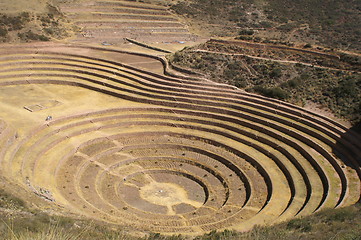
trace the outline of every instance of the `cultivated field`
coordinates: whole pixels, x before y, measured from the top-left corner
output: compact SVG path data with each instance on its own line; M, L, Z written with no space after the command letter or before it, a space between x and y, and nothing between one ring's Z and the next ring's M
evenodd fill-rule
M139 39L147 29L168 29L166 35L161 31L148 33L148 42L158 38L170 42L175 34L188 38L190 34L159 6L123 1L89 2L89 8L81 4L61 9L68 12L74 11L78 20L89 32L97 45L48 43L44 44L0 45L0 172L14 188L24 189L28 195L36 194L49 208L123 226L137 230L163 233L196 235L213 230L229 229L248 230L257 224L271 224L295 217L308 215L322 209L348 206L360 200L360 166L361 146L360 137L336 121L284 102L247 93L233 87L174 73L169 69L166 61L154 54L131 51L119 47L99 45L99 41L120 40L128 34L106 35L107 31L116 28L120 31L132 26ZM122 17L108 24L103 15L110 19L116 14L138 16L144 20L143 12L157 20L146 25L129 25ZM102 16L91 21L80 16L94 14L93 7ZM96 27L103 22L104 29Z

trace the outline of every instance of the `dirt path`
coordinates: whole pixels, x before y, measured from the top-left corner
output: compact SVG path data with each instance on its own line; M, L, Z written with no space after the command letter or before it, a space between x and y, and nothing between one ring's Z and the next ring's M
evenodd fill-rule
M240 45L249 46L255 48L271 49L284 50L295 51L301 53L306 53L318 56L331 58L332 59L339 59L339 56L335 54L331 54L329 53L300 48L292 47L280 45L276 45L261 43L251 42L239 40L227 40L215 39L211 39L210 43L211 42L219 43L224 44L229 44Z
M298 61L288 60L282 60L269 58L261 57L254 56L246 54L234 53L219 52L206 50L197 49L197 50L190 51L192 52L207 53L223 55L230 56L241 56L248 57L254 59L269 61L276 62L284 64L299 64L305 66L317 68L330 70L337 71L357 72L359 72L360 71L353 70L343 69L327 67L324 66L307 63L302 62Z

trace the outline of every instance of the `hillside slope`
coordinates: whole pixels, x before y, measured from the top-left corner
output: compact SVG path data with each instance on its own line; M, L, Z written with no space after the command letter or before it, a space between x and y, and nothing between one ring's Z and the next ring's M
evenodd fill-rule
M4 220L0 222L0 234L4 240L26 240L30 239L53 240L79 240L83 239L92 240L96 240L100 239L107 240L188 240L191 238L180 235L165 236L155 233L142 236L134 236L122 227L108 226L95 222L88 221L75 218L52 215L29 208L23 201L6 191L0 190L0 217ZM331 239L340 240L348 240L350 239L359 240L361 235L361 208L360 203L356 205L334 210L328 210L322 211L312 216L295 219L279 224L272 226L256 227L251 232L242 233L227 230L218 232L214 231L197 237L196 240L211 240L215 239L240 240L266 240L270 239L275 240L312 240L310 239L321 240Z
M361 27L359 23L361 22L361 2L354 0L348 1L326 0L315 1L313 0L299 1L285 0L213 0L195 0L193 1L180 1L172 5L172 9L177 13L186 17L196 28L198 23L198 28L208 29L211 35L230 36L239 33L247 33L257 40L265 39L288 43L288 44L299 43L307 43L328 46L328 47L361 51ZM251 32L241 32L246 29ZM204 26L204 22L208 23L209 25Z
M311 104L316 104L337 116L342 118L356 125L361 121L361 58L356 55L349 55L339 52L322 52L308 49L290 48L271 45L265 45L241 41L210 41L204 44L181 50L169 58L171 62L176 65L188 68L203 74L214 81L230 84L250 92L258 93L262 95L287 101L303 106Z
M71 24L55 5L52 5L50 2L37 0L38 1L17 1L13 3L7 0L0 3L0 42L16 43L34 41L40 41L61 40L72 36L77 29L74 25Z

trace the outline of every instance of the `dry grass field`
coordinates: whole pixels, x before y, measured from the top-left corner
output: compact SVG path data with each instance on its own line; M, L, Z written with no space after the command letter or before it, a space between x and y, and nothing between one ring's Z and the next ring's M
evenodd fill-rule
M12 1L10 0L2 0L0 4L0 9L1 13L17 13L27 11L41 13L46 11L46 6L48 1L44 0L29 0L31 1L23 0Z
M247 231L258 225L268 225L310 215L321 210L351 206L360 200L360 165L361 147L360 136L336 120L289 103L245 92L232 86L213 82L170 69L163 53L151 47L170 46L168 50L196 43L199 39L188 31L187 27L163 6L137 1L99 1L58 1L60 11L83 28L78 34L68 40L0 45L0 173L6 187L31 207L47 212L88 219L124 228L131 232L148 232L194 236L217 230ZM148 49L130 43L123 38L131 38L151 45ZM40 11L42 4L35 6Z

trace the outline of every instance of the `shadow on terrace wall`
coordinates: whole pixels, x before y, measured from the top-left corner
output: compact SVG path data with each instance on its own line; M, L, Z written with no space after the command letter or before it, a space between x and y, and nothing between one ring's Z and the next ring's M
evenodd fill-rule
M333 153L344 162L344 164L356 170L356 172L361 180L361 121L347 131L341 135L337 142L333 148ZM357 202L361 202L361 195L360 197Z

